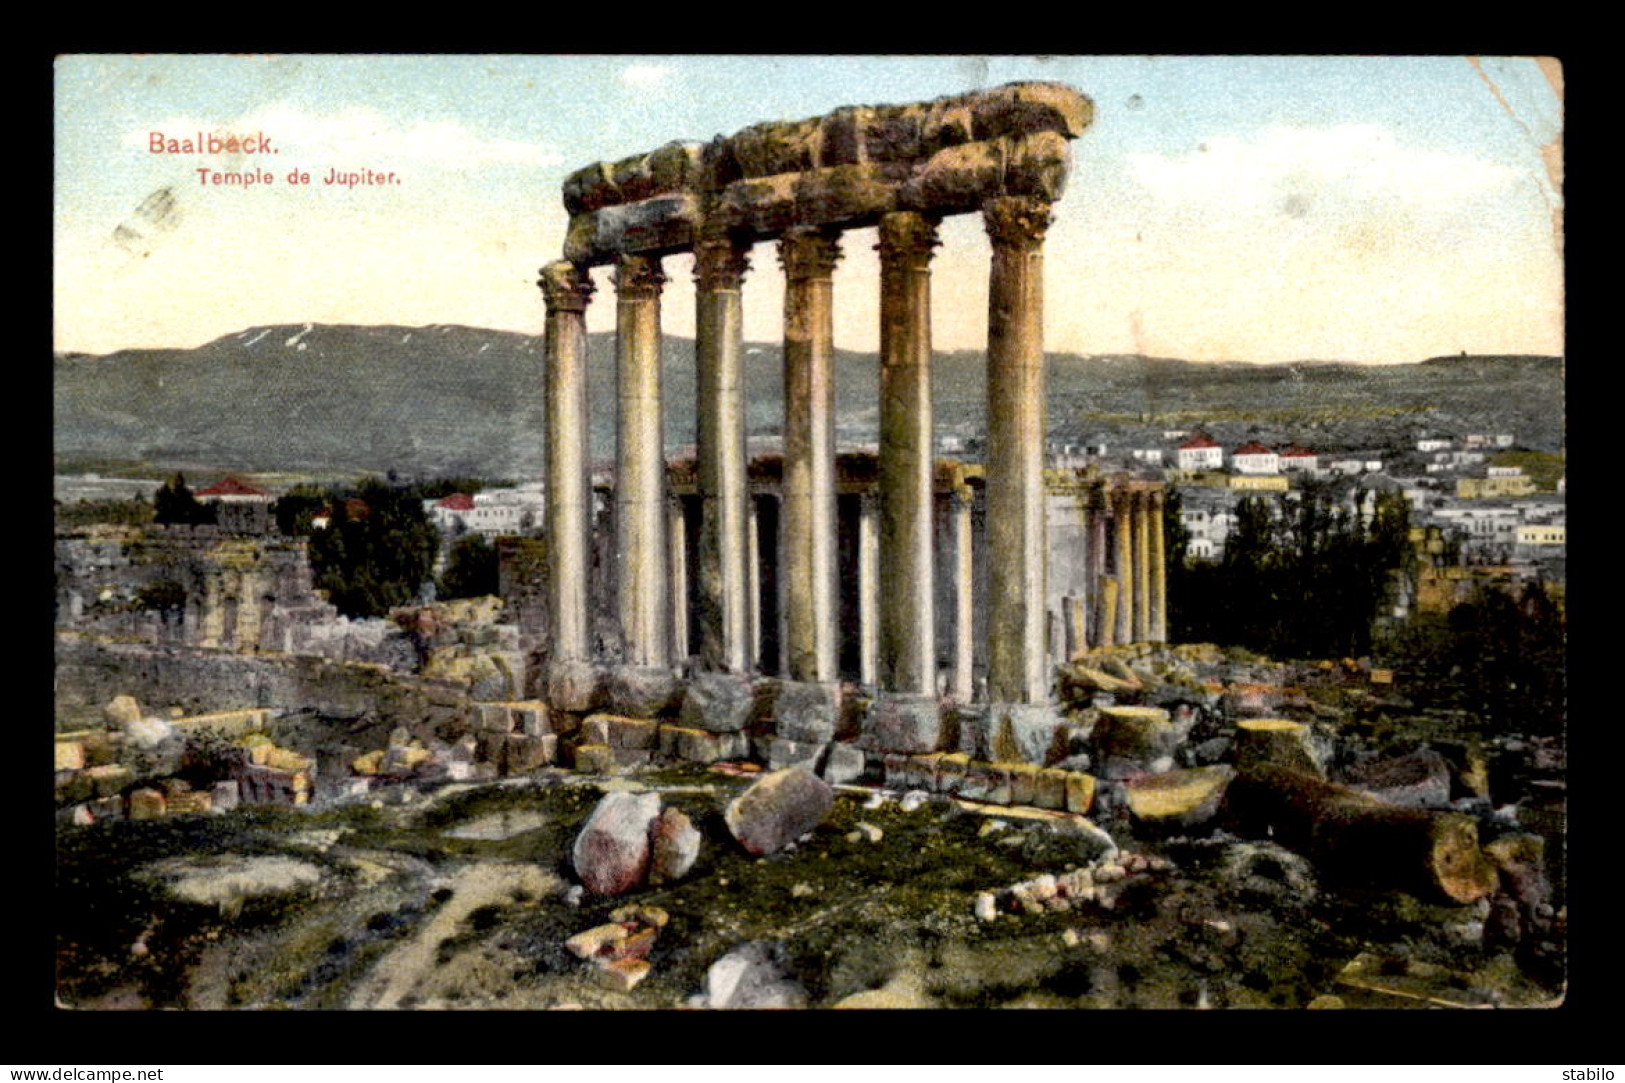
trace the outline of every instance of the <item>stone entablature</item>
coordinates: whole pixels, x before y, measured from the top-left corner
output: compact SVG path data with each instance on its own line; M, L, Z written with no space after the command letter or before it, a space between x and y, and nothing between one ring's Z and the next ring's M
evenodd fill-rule
M624 254L661 255L688 250L710 235L727 235L750 244L805 227L865 228L893 212L910 211L936 216L977 211L995 196L1022 196L1050 204L1061 197L1070 163L1068 141L1081 135L1092 121L1092 103L1070 87L1051 83L1020 83L919 104L845 107L819 118L758 124L708 143L672 142L652 152L577 170L564 183L564 203L571 216L564 251L565 260L584 266L611 263Z

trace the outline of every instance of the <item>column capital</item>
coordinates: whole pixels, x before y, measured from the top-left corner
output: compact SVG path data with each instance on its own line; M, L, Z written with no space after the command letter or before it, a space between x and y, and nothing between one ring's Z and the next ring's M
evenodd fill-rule
M658 297L663 287L668 280L662 271L661 260L657 257L638 255L623 255L618 258L614 275L614 284L619 296L624 299L646 299Z
M787 231L781 237L779 243L779 257L788 280L811 280L831 277L836 264L842 257L840 246L841 230L824 227L801 227Z
M555 261L540 268L538 284L543 293L546 306L549 311L584 311L595 289L586 269L568 261Z
M933 249L940 246L937 220L917 212L899 211L882 215L879 225L879 242L875 247L880 254L883 264L899 263L910 268L923 270L928 266L933 254Z
M1032 197L1016 196L1000 196L989 199L982 207L984 225L994 247L1032 248L1041 244L1053 219L1052 204Z
M749 269L749 246L726 235L711 235L698 240L694 246L694 275L698 288L705 291L736 290L742 288L743 278Z

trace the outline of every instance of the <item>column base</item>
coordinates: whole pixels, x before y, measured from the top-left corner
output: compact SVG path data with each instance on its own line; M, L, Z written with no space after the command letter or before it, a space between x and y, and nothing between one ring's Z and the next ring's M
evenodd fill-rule
M647 666L622 666L610 672L608 683L608 709L618 714L640 718L652 718L671 713L683 691L682 683L670 668Z
M882 752L924 753L936 751L943 739L943 722L940 702L934 697L916 694L881 692L875 695L863 720L861 743L867 749Z
M545 678L545 697L549 706L557 710L573 712L584 712L596 709L602 705L604 696L603 672L595 663L567 659L552 661L547 668Z
M1042 765L1065 756L1066 750L1066 720L1054 704L994 704L962 715L959 749L977 759L1000 763L1024 763Z
M834 739L840 713L841 687L838 682L808 682L782 681L774 705L774 732L781 738L805 744L824 744Z
M754 713L755 697L752 681L746 676L724 673L699 673L690 679L682 701L679 718L681 726L716 733L734 733L744 729Z

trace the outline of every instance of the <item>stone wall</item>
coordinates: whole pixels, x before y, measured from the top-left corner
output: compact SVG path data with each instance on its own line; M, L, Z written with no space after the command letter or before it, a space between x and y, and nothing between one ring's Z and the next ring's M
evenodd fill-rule
M187 716L265 706L281 713L312 711L331 718L364 720L455 737L468 730L472 699L471 680L430 679L400 674L378 664L331 661L323 658L272 653L247 654L214 649L118 642L75 633L58 633L56 647L56 728L61 731L102 725L102 705L121 693L130 695L157 712L176 707Z

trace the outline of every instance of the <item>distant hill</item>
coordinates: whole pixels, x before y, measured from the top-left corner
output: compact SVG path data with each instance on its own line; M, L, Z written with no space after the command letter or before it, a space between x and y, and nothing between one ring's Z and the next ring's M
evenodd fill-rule
M540 337L461 326L336 326L315 324L250 328L192 349L126 350L107 355L59 354L54 358L54 443L59 470L112 462L243 471L395 471L420 475L540 476L543 444L543 346ZM1128 423L1197 424L1206 416L1259 417L1270 425L1412 411L1419 423L1516 431L1521 443L1556 449L1562 438L1562 359L1546 357L1448 357L1413 365L1363 366L1321 361L1264 366L1118 355L1051 354L1048 387L1051 430L1058 440ZM934 396L938 430L974 437L984 430L985 359L978 351L947 351L935 359ZM878 357L871 353L836 351L841 439L873 442L878 415ZM782 357L779 343L747 343L747 425L752 435L777 435L782 407ZM693 340L667 336L664 359L668 451L695 440ZM614 335L588 336L594 457L614 455Z

